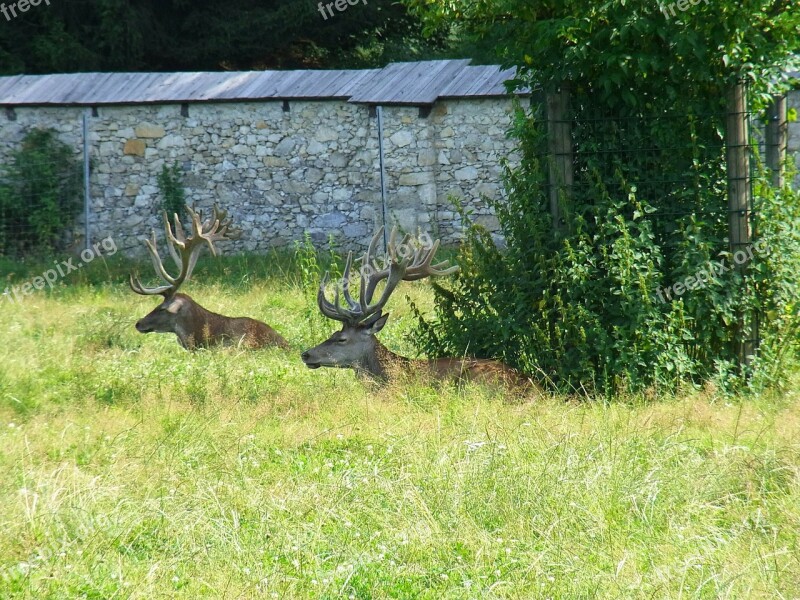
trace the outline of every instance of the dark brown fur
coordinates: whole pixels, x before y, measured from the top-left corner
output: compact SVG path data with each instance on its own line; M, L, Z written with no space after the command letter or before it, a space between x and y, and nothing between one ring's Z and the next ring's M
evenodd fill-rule
M486 359L473 359L443 358L424 360L409 359L392 352L378 341L374 335L385 325L388 315L356 325L346 325L324 342L304 352L301 358L309 368L328 367L352 368L359 377L365 377L384 382L406 372L427 374L435 379L448 380L471 380L502 385L508 388L526 389L533 387L530 381L520 373L499 361Z
M259 348L273 346L289 349L289 345L283 337L266 324L248 317L227 317L205 309L185 294L177 293L165 300L149 314L136 323L137 330L143 333L156 332L175 333L183 347L190 350L200 347L209 347L217 345L236 346L247 348Z
M367 370L366 374L384 379L395 373L409 371L416 373L425 373L435 379L455 381L474 381L483 383L498 384L511 388L526 387L530 386L530 381L520 373L497 360L487 359L463 358L409 359L393 352L376 340L376 356L375 365L377 374Z

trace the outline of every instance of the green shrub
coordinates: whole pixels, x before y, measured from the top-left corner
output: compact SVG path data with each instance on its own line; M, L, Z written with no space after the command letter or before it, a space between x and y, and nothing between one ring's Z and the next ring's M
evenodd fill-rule
M59 140L55 131L50 129L33 129L24 137L20 149L13 152L0 177L0 254L19 255L33 252L42 253L62 247L68 240L67 232L71 231L81 206L81 185L82 181L81 164L70 147Z
M734 84L746 84L749 111L761 111L787 88L786 73L798 69L797 39L800 11L782 10L777 4L708 0L676 13L664 3L613 1L532 2L521 0L464 3L405 0L433 32L444 29L454 40L492 48L505 66L517 68L510 86L532 90L534 96L568 90L575 185L569 197L563 197L563 235L553 231L546 194L548 166L538 161L545 152L538 115L521 115L514 130L522 162L508 174L508 203L494 203L509 247L504 254L495 249L486 235L473 227L462 256L464 267L452 290L437 290L437 322L421 322L418 341L427 351L500 356L559 387L604 390L714 379L726 385L781 383L796 347L796 311L789 297L796 296L800 265L797 238L778 234L797 221L797 194L788 189L771 191L760 173L754 184L755 238L781 250L757 256L747 271L732 269L713 277L701 290L694 288L667 302L652 299L660 288L687 281L712 261L730 263L725 144L726 102ZM758 335L762 340L760 356L740 369L737 345Z
M787 161L787 173L782 187L776 188L768 183L767 174L762 170L754 185L755 206L758 216L758 232L761 243L770 250L761 254L759 260L750 266L748 273L751 285L747 289L746 302L748 309L758 317L759 351L752 369L753 377L748 383L752 389L759 391L768 387L783 389L788 385L788 372L795 368L797 358L800 354L800 267L800 191L790 187L796 173L790 156Z
M171 220L176 213L182 222L186 213L186 204L185 191L183 185L183 174L179 165L176 163L169 167L163 164L161 172L157 175L157 182L162 195L162 199L160 209L166 212Z
M797 347L797 275L800 271L800 242L791 225L800 221L799 196L788 187L771 191L763 176L757 177L758 237L772 251L756 255L745 275L732 268L711 278L705 286L668 299L659 291L698 273L713 260L734 264L727 249L724 177L717 144L689 144L697 158L683 165L674 148L676 135L656 136L657 122L636 132L632 126L624 132L633 148L646 137L653 148L663 143L669 153L660 164L659 176L667 179L687 172L698 180L695 184L664 185L660 196L642 195L632 181L650 180L648 157L617 160L596 128L588 135L576 134L576 182L570 199L562 198L563 227L554 233L550 211L546 166L542 158L544 137L540 116L519 111L514 131L522 154L521 166L507 170L508 199L492 202L508 247L501 251L482 227L470 225L458 261L462 267L449 289L435 283L435 319L426 320L420 314L416 342L429 355L466 355L500 358L561 390L606 393L720 379L727 385L746 381L778 383ZM760 357L744 372L736 370L736 323L743 315L747 322L758 320L763 343ZM594 154L586 150L591 143L605 151Z

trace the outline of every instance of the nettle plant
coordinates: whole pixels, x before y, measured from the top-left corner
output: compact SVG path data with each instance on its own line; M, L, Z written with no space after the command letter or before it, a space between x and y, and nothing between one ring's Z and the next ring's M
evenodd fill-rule
M790 156L787 160L787 173L782 186L776 187L769 184L768 176L761 167L754 186L754 195L757 200L756 209L759 215L759 239L768 250L748 268L749 285L745 297L746 307L760 318L760 345L753 369L753 377L748 383L755 391L777 385L781 387L787 383L787 372L797 365L797 359L800 354L800 280L798 276L800 266L800 192L790 184L798 174Z
M431 355L456 354L499 358L564 391L606 394L713 380L731 387L785 382L788 363L796 358L798 317L795 301L800 270L800 244L795 236L782 235L798 221L796 192L771 189L765 174L756 173L754 186L755 232L778 251L756 256L746 270L731 269L702 287L662 303L655 290L686 280L710 262L728 259L725 136L726 95L736 81L747 80L752 109L761 111L773 94L782 91L784 70L797 66L796 43L800 22L800 4L795 0L750 3L710 0L667 19L657 3L499 0L485 2L432 3L410 0L435 31L445 28L470 43L494 47L508 65L517 67L518 79L511 84L552 92L568 86L575 185L561 199L562 224L554 226L550 209L545 115L537 108L518 110L510 134L518 143L520 165L506 169L507 199L492 202L508 247L500 251L482 228L470 225L458 261L462 268L449 289L436 285L435 319L421 319L416 341ZM735 354L736 323L743 315L758 326L761 348L758 358L742 370Z
M157 176L157 180L158 186L162 195L160 210L166 212L169 216L177 214L182 222L185 220L186 212L186 195L183 182L183 173L179 164L175 163L171 166L163 165L161 171Z
M602 393L637 390L655 385L672 389L684 382L700 383L712 379L732 389L747 383L761 389L766 383L781 384L798 351L798 273L800 269L800 196L788 184L778 191L770 186L765 172L757 177L755 188L759 247L769 249L755 254L744 274L732 268L714 274L706 283L664 303L657 290L693 276L713 262L736 263L727 248L726 232L724 195L713 191L724 183L724 173L706 174L716 184L698 189L698 211L664 216L660 211L677 203L667 195L661 207L638 197L636 188L618 168L609 174L594 166L582 173L585 187L576 187L561 234L554 236L545 168L541 156L542 124L521 112L517 131L526 154L520 167L507 170L508 199L492 202L507 244L499 250L489 233L477 225L468 226L466 239L457 260L461 267L450 289L435 284L435 319L420 318L416 342L430 355L462 354L498 358L563 390ZM744 373L736 367L734 324L741 313L758 319L761 344L758 357Z
M563 391L585 390L590 393L635 388L657 382L672 383L699 374L700 365L694 355L703 347L690 348L693 321L684 302L662 303L654 294L664 277L666 261L651 217L655 207L637 198L634 187L617 170L609 186L596 169L585 172L584 202L565 213L564 235L554 237L544 165L538 156L542 134L535 121L521 113L517 133L528 153L519 169L508 171L509 198L492 203L506 241L506 249L498 250L490 235L479 226L471 225L457 261L462 268L450 290L434 284L436 298L435 321L421 318L417 338L423 349L434 355L453 353L497 357Z

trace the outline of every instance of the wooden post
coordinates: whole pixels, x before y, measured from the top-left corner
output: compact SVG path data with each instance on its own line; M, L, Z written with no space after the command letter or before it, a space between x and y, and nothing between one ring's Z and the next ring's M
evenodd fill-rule
M549 168L550 208L554 231L560 231L564 225L561 209L561 198L569 198L573 182L573 154L571 134L571 122L569 114L569 90L568 83L563 83L558 91L548 94L546 99L548 136Z
M727 98L726 137L726 154L727 162L729 246L735 269L742 274L747 270L747 249L751 242L750 214L751 210L751 188L747 110L745 84L737 81L729 90ZM735 348L740 366L747 366L755 349L744 314L740 312L735 333Z
M770 169L772 185L779 188L783 186L784 180L784 169L786 156L788 135L787 106L787 100L786 95L773 95L773 102L768 109L767 116L767 123L765 132L766 152L766 165Z

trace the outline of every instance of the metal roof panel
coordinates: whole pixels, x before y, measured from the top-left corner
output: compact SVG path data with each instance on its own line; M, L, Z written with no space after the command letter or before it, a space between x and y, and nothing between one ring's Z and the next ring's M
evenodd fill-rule
M430 104L440 97L506 96L502 81L513 75L513 71L502 71L496 66L469 66L469 59L392 63L381 69L351 70L303 70L281 71L141 73L81 73L0 77L0 105L13 106L35 105L74 106L261 100L270 99L342 99L357 103L380 104Z

